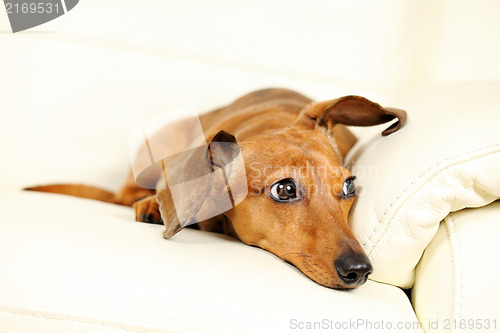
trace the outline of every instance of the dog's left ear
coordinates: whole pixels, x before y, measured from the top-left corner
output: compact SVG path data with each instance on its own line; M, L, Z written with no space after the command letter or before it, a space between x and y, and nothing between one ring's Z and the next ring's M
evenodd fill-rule
M397 121L381 133L384 137L397 131L404 125L406 118L406 112L402 110L391 108L385 108L380 105L360 96L346 96L338 99L311 104L302 111L299 121L311 123L312 120L316 125L324 126L330 129L337 124L341 124L351 126L371 126L385 123L397 118Z
M196 148L191 151L179 155L169 161L163 166L168 182L166 188L157 191L157 198L160 208L160 212L165 225L164 238L169 238L187 226L218 215L231 208L233 203L228 201L226 166L236 158L240 152L239 147L234 136L224 131L220 131L210 139L209 145Z

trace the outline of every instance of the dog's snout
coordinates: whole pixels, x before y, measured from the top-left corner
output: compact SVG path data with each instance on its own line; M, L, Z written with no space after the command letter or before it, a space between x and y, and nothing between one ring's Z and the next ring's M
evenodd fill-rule
M367 279L369 274L373 272L372 266L367 256L363 254L353 254L345 254L341 256L335 261L335 265L338 275L345 285L352 287L358 286L364 284Z

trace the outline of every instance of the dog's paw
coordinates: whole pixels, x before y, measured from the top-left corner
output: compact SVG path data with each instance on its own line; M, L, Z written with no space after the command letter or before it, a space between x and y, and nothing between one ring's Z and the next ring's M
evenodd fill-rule
M133 204L133 209L134 207L136 217L136 221L143 222L159 224L164 224L160 214L159 207L158 202L157 204L156 196L153 195L145 198L138 201Z

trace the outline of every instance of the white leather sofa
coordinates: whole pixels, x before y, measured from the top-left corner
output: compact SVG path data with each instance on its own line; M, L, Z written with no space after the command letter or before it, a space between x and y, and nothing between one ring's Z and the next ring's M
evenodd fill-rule
M141 2L85 0L55 21L12 35L6 13L0 13L0 155L0 332L252 332L407 331L411 332L500 331L499 245L500 187L500 30L498 1L319 1L307 4L273 1L232 2L227 0L189 2L149 0ZM140 122L193 103L201 112L226 103L251 90L273 86L292 88L320 101L350 94L362 95L381 104L405 109L410 117L404 129L388 137L380 137L381 127L353 129L360 139L346 160L356 175L360 195L351 216L351 227L374 263L374 273L366 284L350 292L324 289L275 256L221 235L185 229L170 240L162 239L163 226L135 223L132 209L89 200L51 194L22 192L24 186L51 183L83 183L116 190L128 173L127 137Z

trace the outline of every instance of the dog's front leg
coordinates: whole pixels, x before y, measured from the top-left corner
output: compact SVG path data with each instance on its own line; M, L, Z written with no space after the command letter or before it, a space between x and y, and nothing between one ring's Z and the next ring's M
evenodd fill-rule
M135 209L136 220L141 222L145 222L159 224L163 224L162 217L161 219L158 203L156 199L156 195L152 195L135 202L133 205L134 211Z

